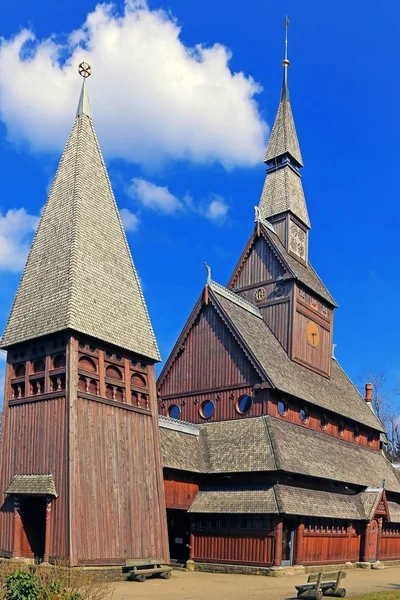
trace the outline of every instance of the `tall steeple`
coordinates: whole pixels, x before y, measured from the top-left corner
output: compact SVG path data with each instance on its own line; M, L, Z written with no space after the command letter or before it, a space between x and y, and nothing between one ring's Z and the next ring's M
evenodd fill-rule
M133 262L93 124L87 88L85 79L90 75L90 65L82 63L79 70L84 79L74 123L55 176L21 280L2 340L4 347L67 329L71 329L159 361L159 353L137 274Z
M288 69L289 65L288 54L288 18L285 20L285 45L283 65L283 81L280 101L275 121L272 130L264 161L267 166L267 175L259 205L260 215L262 219L267 219L273 223L280 220L286 216L285 235L281 235L282 242L288 247L289 236L288 231L289 222L288 218L289 214L299 221L305 232L310 228L310 223L301 180L300 170L303 166L303 162L294 122L290 101L288 82ZM307 261L306 254L302 258Z

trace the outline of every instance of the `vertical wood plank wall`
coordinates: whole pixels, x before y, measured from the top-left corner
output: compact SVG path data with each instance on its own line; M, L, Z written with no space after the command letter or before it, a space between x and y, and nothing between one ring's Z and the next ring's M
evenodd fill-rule
M230 333L213 307L209 304L204 309L186 339L179 355L173 364L167 376L161 385L160 390L161 396L184 392L199 391L224 386L229 382L233 385L259 380L254 369L234 338Z
M250 250L247 256L240 266L233 275L228 286L239 289L259 282L263 282L271 279L275 279L282 276L285 272L284 268L270 248L264 238L260 237L255 240L253 246Z
M67 441L66 402L65 397L51 399L22 402L18 404L4 405L5 419L3 437L7 445L3 450L0 486L2 491L7 488L15 474L43 474L52 473L55 477L56 490L59 495L52 503L52 525L50 549L50 555L64 557L68 555L68 531L67 527L68 507L67 500L68 494L67 467ZM12 502L2 495L5 510L0 511L0 551L7 553L13 551L13 523Z
M303 556L303 565L335 563L355 562L360 560L360 542L361 536L354 531L350 532L312 532L304 531L302 558Z
M268 566L272 564L272 556L273 538L272 534L257 534L253 532L230 532L204 533L196 532L194 536L193 560L200 562L211 562L226 563Z
M71 449L74 467L73 472L75 493L72 505L72 541L78 563L95 562L100 564L106 558L109 565L113 560L117 563L128 558L145 558L165 555L166 541L162 534L165 518L165 510L159 500L161 494L155 466L155 452L156 448L151 415L143 415L122 407L118 407L78 397L74 410L77 416L76 422L75 447Z

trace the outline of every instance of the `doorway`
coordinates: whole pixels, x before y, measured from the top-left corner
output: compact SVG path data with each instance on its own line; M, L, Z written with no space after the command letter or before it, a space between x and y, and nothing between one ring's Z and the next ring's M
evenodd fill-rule
M22 525L21 538L21 557L32 558L39 562L43 560L45 551L46 515L46 501L45 497L25 496L20 496L20 513Z
M167 509L167 518L170 554L171 562L185 563L189 558L190 550L189 546L190 542L190 528L189 517L186 510L171 509Z
M294 534L294 525L290 522L284 522L282 532L282 566L292 566L293 562Z
M369 562L376 562L377 554L378 529L378 524L376 520L372 520L370 526L369 549Z

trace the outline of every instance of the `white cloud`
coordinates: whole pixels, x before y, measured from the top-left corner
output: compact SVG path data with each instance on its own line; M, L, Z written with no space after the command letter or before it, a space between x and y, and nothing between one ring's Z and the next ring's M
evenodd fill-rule
M39 221L39 217L28 214L24 208L19 209L10 209L4 215L0 213L0 270L16 272L20 271L24 266L34 232L35 232Z
M119 211L120 213L121 219L124 226L125 231L136 231L138 227L139 223L139 219L136 214L132 213L129 209L123 208Z
M195 201L189 192L186 193L181 201L178 197L172 194L166 186L159 186L149 181L139 178L133 178L127 189L129 195L143 207L166 214L172 214L178 211L195 213L215 222L221 222L225 219L230 207L223 197L212 193L207 200ZM124 218L122 217L124 223Z
M222 45L186 47L180 38L180 28L175 19L162 10L150 10L144 2L128 0L121 15L112 4L99 4L79 30L71 32L67 40L61 41L54 36L38 40L33 31L25 30L0 42L0 115L7 127L9 138L15 142L26 141L36 150L59 150L64 146L78 99L80 80L77 74L77 65L84 59L92 65L93 71L89 84L95 122L103 149L108 156L151 165L166 159L188 159L197 163L218 161L227 168L252 165L262 160L267 126L260 116L255 99L262 87L243 72L234 73L229 69L230 51Z
M213 198L207 208L205 215L208 218L214 221L220 221L224 220L227 214L229 207L224 198L219 196Z
M150 182L140 178L133 178L129 186L128 192L131 197L147 208L160 211L164 213L169 214L181 209L182 209L182 204L174 195L170 193L167 187L158 186Z

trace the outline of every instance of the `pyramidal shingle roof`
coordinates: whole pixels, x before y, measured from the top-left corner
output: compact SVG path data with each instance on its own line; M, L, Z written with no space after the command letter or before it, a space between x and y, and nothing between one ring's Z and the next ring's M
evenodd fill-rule
M269 162L282 155L289 153L301 167L303 163L290 102L288 95L286 100L281 98L276 117L270 137L265 158L265 162Z
M75 120L60 162L36 233L1 342L2 348L41 336L67 329L72 329L156 360L161 359L136 271L133 262L93 124L86 87L84 82Z
M303 167L303 163L291 107L287 79L287 71L289 62L286 58L283 62L284 68L283 84L279 106L270 137L264 161L267 165L267 175L259 205L260 215L264 220L276 215L288 211L295 215L310 229L310 222L301 181L301 176L299 169Z

